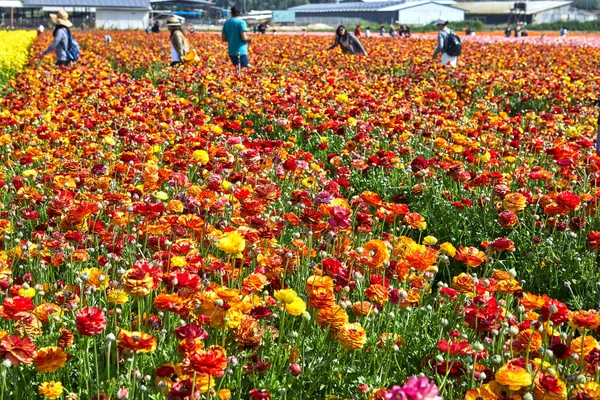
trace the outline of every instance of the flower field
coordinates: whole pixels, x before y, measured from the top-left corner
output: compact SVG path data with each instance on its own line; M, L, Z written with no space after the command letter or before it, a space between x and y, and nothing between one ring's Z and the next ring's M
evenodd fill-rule
M28 60L28 54L27 50L34 40L36 36L36 31L0 31L0 88L4 87L8 79L21 69Z
M407 40L376 38L362 41L370 57L351 57L322 50L334 39L325 36L271 35L256 36L250 47L251 69L238 75L226 56L226 47L214 33L188 36L201 61L170 70L169 35L111 31L112 43L106 43L102 32L77 32L83 56L74 67L55 68L50 57L32 60L10 81L0 101L0 291L0 399L419 399L600 399L600 221L596 213L600 194L600 159L595 152L600 47L593 38L516 41L482 37L466 39L458 70L447 69L430 60L435 42L427 35ZM49 36L34 42L31 54L37 54L48 45Z

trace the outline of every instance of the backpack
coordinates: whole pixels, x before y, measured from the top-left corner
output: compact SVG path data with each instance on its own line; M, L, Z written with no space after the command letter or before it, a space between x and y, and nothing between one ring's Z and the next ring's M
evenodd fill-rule
M462 43L460 38L454 32L450 31L446 36L444 43L444 52L452 57L461 55L462 49Z
M68 39L67 52L67 57L68 61L76 61L79 59L80 53L80 48L78 44L71 33L67 28Z

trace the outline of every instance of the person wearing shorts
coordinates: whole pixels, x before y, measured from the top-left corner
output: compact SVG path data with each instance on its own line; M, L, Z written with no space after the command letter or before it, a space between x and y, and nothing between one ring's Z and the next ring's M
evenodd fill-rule
M243 19L239 18L242 14L240 8L236 5L231 8L232 18L228 19L225 23L222 30L222 41L228 43L228 53L233 65L247 68L249 67L248 54L248 45L252 39L248 35L248 31L246 23Z

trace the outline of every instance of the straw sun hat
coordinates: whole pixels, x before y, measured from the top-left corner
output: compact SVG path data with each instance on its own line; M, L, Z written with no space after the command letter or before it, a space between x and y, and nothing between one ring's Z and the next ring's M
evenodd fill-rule
M181 26L181 23L179 19L174 16L170 16L167 20L167 26Z
M69 18L68 13L63 10L59 10L57 14L50 14L50 18L54 24L58 25L62 25L67 27L69 28L73 26L73 24L67 19Z

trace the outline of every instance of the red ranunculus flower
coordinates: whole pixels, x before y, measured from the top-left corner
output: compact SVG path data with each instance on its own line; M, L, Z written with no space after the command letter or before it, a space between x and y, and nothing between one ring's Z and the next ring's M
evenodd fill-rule
M87 307L77 314L76 319L76 327L79 333L80 334L86 336L93 336L99 334L104 331L106 324L106 320L105 313L100 309L96 307Z
M559 301L554 299L550 299L545 303L540 312L540 314L543 320L546 321L551 320L556 326L560 325L566 321L568 317L569 311L566 305Z
M556 202L560 207L568 209L569 211L573 211L579 208L581 201L579 197L573 193L568 191L563 191L556 196Z
M588 235L588 244L591 249L596 250L600 250L600 232L596 231L591 231Z

